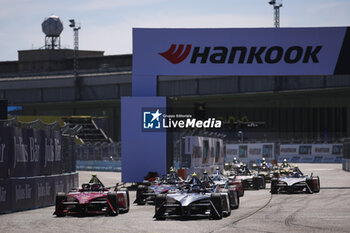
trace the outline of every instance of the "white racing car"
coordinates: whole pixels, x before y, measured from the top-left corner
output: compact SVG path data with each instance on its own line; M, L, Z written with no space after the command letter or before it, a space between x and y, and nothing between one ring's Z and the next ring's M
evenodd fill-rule
M313 176L313 173L309 176L305 175L296 167L293 171L279 178L272 178L271 183L271 193L273 194L284 193L296 193L305 192L310 194L314 193L318 193L320 190L320 180L318 176Z
M163 220L168 217L174 216L183 217L196 216L200 215L205 216L205 215L210 217L213 219L220 219L223 217L229 216L231 213L230 202L228 190L224 189L216 189L214 190L206 188L204 184L195 176L193 176L189 183L183 186L182 186L181 190L173 193L170 192L166 194L158 194L155 199L155 213L154 217L158 220Z

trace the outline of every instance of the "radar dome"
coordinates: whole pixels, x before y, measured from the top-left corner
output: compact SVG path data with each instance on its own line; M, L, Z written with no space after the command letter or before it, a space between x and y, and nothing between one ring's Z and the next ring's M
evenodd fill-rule
M51 37L58 37L63 30L63 24L59 17L54 15L52 15L46 18L45 19L42 24L42 30L45 35Z

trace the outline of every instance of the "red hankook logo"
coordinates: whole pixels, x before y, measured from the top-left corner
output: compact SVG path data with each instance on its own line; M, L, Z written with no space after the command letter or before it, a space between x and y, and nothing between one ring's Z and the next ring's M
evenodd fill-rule
M177 45L176 44L172 44L170 48L166 51L161 53L158 53L165 58L170 62L173 64L177 64L181 62L186 59L186 58L189 54L191 50L192 45L186 45L185 51L184 48L184 44L180 44L176 50Z

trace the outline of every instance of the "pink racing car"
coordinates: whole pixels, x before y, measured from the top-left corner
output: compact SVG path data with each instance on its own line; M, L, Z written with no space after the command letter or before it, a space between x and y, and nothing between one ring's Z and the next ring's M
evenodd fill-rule
M105 187L99 179L94 174L89 183L82 184L82 188L77 190L73 190L68 193L59 192L56 196L56 206L54 214L58 217L63 217L69 214L76 214L84 216L90 214L95 214L104 213L110 216L116 216L121 212L125 213L129 211L130 202L129 199L129 191L125 188L118 188L118 185L114 187Z

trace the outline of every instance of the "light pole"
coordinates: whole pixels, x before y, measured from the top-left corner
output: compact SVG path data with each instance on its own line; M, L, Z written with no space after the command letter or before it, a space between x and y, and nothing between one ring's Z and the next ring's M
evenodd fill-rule
M69 26L73 29L74 35L74 45L73 54L74 68L73 66L74 71L74 75L75 91L75 99L78 100L80 99L80 81L78 75L78 59L79 41L79 33L78 33L81 28L80 26L77 26L74 19L71 19L69 20L70 24Z
M269 3L269 4L273 6L274 12L274 26L277 28L281 27L280 26L280 7L284 6L283 5L281 0L277 2L276 0L270 0Z

